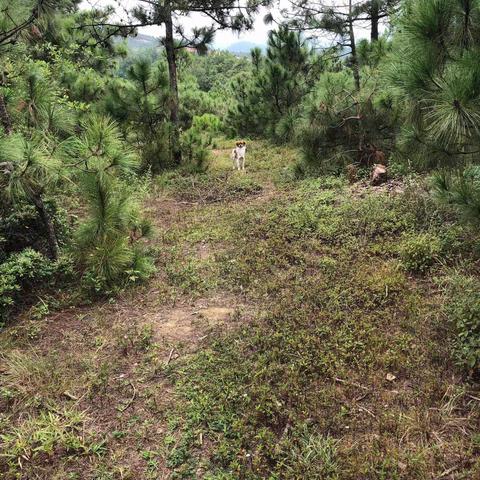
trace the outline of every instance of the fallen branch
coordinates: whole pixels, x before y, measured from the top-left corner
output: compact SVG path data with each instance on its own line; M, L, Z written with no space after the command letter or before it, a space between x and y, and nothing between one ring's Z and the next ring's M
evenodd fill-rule
M358 409L365 412L374 418L376 418L376 416L372 413L374 412L372 412L366 408L361 406L359 406Z
M337 382L357 387L367 391L370 390L369 388L359 384L355 382L351 382L346 380L341 379L337 377L334 380Z
M117 407L118 410L123 413L125 411L132 405L136 397L136 390L132 382L128 382L131 387L133 391L132 397L130 399L127 403L123 408L119 407Z
M439 479L443 478L452 473L460 467L457 466L455 466L451 468L446 470L440 474L437 478L438 479Z
M172 348L170 351L169 356L166 363L166 366L168 366L172 358L173 354L175 350L175 348Z

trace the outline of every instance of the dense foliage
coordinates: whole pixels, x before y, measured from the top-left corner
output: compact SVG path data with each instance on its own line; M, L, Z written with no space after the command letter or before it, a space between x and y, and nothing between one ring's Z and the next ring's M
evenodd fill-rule
M0 139L0 178L2 200L0 258L9 274L5 276L5 307L23 303L23 295L43 277L15 265L25 256L33 266L32 251L45 256L44 262L62 262L71 255L83 279L81 284L98 292L110 291L113 286L145 278L153 271L151 260L141 246L143 237L152 230L142 218L137 183L143 181L138 175L157 173L175 165L172 129L168 71L164 50L160 48L137 55L128 55L120 36L134 32L130 27L94 27L105 22L112 9L79 10L74 1L54 10L44 1L41 9L33 2L25 2L25 9L13 12L9 7L2 10L5 31L11 28L14 42L6 42L1 53L4 67L0 87L0 119L3 129ZM231 95L227 79L231 68L245 69L246 61L225 52L203 57L182 50L177 54L179 70L179 88L182 101L179 120L182 131L179 144L184 158L182 169L203 170L207 167L209 154L208 147L223 127L220 117L227 111ZM17 32L14 25L24 26ZM55 281L43 285L54 286ZM10 292L15 292L15 303Z

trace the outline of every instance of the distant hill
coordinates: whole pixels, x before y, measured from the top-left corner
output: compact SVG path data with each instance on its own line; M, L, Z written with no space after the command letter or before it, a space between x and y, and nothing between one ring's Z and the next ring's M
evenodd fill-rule
M235 54L248 55L252 49L257 47L264 51L266 47L265 45L247 41L239 41L233 43L225 49Z
M134 37L127 37L127 44L130 50L135 50L149 48L159 48L159 39L155 37L148 35L143 34L139 34Z
M155 49L160 47L159 38L139 33L136 37L127 37L127 46L131 51L147 49ZM265 45L247 41L237 41L224 48L213 48L217 50L226 50L236 55L245 56L250 54L251 49L257 47L265 51L266 47Z

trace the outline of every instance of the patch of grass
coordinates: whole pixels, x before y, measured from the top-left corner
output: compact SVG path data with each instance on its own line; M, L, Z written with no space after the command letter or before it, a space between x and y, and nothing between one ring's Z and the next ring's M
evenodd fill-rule
M5 462L8 468L7 475L22 475L22 471L30 471L29 464L33 463L37 464L50 461L51 458L57 455L86 455L103 456L107 450L105 441L96 439L94 436L86 434L84 427L85 419L85 413L71 409L69 410L56 411L42 410L38 415L29 417L18 426L8 429L0 435L3 453L1 462Z
M441 243L438 237L427 233L423 233L419 235L410 235L403 238L399 251L402 265L405 270L416 273L424 273L439 259L441 252Z
M445 304L445 310L448 317L453 324L456 334L454 342L454 349L456 358L459 364L464 367L473 375L478 375L480 364L480 292L478 286L478 279L471 275L463 275L459 273L455 273L444 280L448 297L451 300Z
M13 350L2 356L2 362L4 370L7 374L5 380L2 384L4 391L8 391L10 399L24 403L25 406L38 406L42 404L45 399L56 399L71 387L71 380L67 374L68 365L63 366L59 365L54 353L48 356L40 356L33 350L22 352L17 350Z
M459 478L477 478L480 474L478 430L480 423L476 384L464 382L465 350L460 370L451 354L458 349L458 325L476 334L477 234L455 225L450 213L436 209L420 179L414 179L401 195L367 194L363 199L351 193L343 178L330 177L294 179L291 171L297 152L261 142L248 142L247 175L231 172L228 141L221 142L207 174L168 173L154 180L167 196L168 215L157 218L162 232L153 245L158 254L156 278L123 293L121 297L52 315L39 305L37 319L24 320L0 337L5 368L0 367L0 431L8 436L0 448L9 453L19 433L30 455L18 466L18 455L0 461L0 474L28 478L77 479L144 479L295 480L299 479L358 480L439 478L448 471ZM406 261L398 249L403 240L434 239L440 253L431 254L428 240L427 256L406 255L416 265L435 264L421 275L409 276L400 263ZM243 305L225 325L203 325L202 315L190 315L203 305L227 298ZM69 424L64 411L83 415L79 423ZM28 440L54 437L53 443ZM172 323L171 335L166 335L165 324ZM31 453L41 444L41 453Z
M208 261L204 262L193 256L182 255L181 253L174 250L165 265L165 272L168 282L175 288L181 292L195 296L205 292L215 287L215 279L210 271L212 266Z
M179 478L186 478L202 464L208 478L270 478L295 479L308 472L309 478L375 479L425 478L433 469L440 474L445 470L438 457L447 458L450 448L469 450L468 441L461 441L448 426L441 444L429 436L437 428L433 422L422 422L417 431L424 440L419 448L404 449L399 439L412 432L411 417L427 415L434 398L441 399L450 381L449 363L438 364L438 358L449 358L448 347L431 319L437 305L429 286L414 285L397 266L395 241L419 229L416 207L405 204L405 197L369 196L363 199L348 198L340 183L333 183L331 189L318 189L312 180L292 194L246 210L232 223L231 242L218 257L223 285L260 302L265 313L233 333L219 335L210 345L173 372L177 390L186 400L176 407L184 422L174 431L182 436L174 452L176 461L172 465ZM363 453L351 448L367 430L372 436L364 439L369 448ZM196 442L200 434L215 446L206 455ZM319 462L307 461L316 454ZM410 392L411 384L415 385L416 393ZM429 228L439 228L433 221Z
M187 175L178 175L172 178L159 180L161 181L164 189L171 193L178 199L186 202L209 203L213 203L231 200L237 200L260 193L262 190L262 186L250 177L238 172L232 173L224 172L214 176L209 174Z

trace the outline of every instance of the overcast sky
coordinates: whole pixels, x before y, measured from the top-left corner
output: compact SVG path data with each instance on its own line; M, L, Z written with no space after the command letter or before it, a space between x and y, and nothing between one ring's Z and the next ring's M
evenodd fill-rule
M268 10L262 7L255 19L254 28L249 31L240 33L240 34L225 30L216 32L214 44L214 48L221 49L225 48L238 41L247 41L259 44L266 44L267 40L268 31L272 29L272 25L265 25L263 19ZM125 9L130 9L138 3L136 0L83 0L81 7L84 8L105 6L109 5L114 7L120 12ZM188 16L181 19L185 28L188 29L194 26L205 26L210 24L209 20L199 14ZM142 33L158 37L163 36L163 28L154 26L156 27L145 27L138 30ZM360 37L368 37L368 32L358 28L357 35ZM280 19L280 12L278 7L272 10L275 19ZM288 0L280 0L280 7L285 8L289 4ZM337 3L344 3L343 0Z

